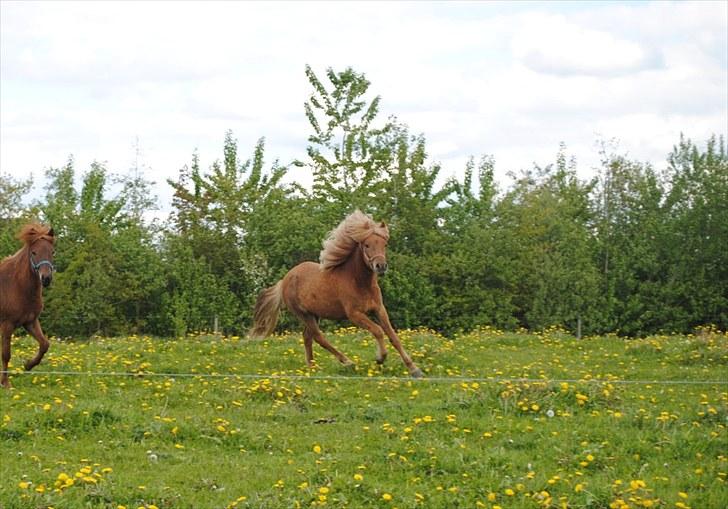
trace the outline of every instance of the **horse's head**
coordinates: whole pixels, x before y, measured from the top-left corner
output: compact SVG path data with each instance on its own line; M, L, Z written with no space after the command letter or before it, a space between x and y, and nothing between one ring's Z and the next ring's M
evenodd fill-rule
M383 275L386 271L388 267L386 256L386 248L389 239L375 230L373 233L360 242L363 257L366 264L371 270L379 275ZM381 229L386 229L386 225L383 221L380 226Z
M53 228L46 228L45 230L31 229L28 233L28 244L30 264L33 271L39 277L43 287L48 287L52 280L54 268L53 259L55 252L55 238Z

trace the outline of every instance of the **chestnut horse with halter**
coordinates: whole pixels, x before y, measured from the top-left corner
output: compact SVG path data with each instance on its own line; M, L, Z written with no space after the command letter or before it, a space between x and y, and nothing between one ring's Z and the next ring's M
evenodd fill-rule
M42 288L50 285L54 269L53 262L55 239L53 229L39 224L28 224L22 228L17 238L25 244L18 252L0 262L0 338L2 342L2 371L0 377L0 385L6 388L10 386L7 369L11 354L10 348L11 336L16 328L22 326L37 340L39 347L37 354L25 364L25 369L29 370L38 365L49 347L49 343L43 333L38 319L43 307Z
M413 377L422 377L422 372L413 362L402 346L400 340L392 326L382 300L382 296L377 277L387 271L386 248L390 233L384 222L377 223L369 216L357 210L348 216L332 231L324 242L320 257L320 263L304 262L294 267L275 285L261 292L254 309L254 323L249 336L260 338L269 335L275 328L280 308L285 307L297 316L304 326L303 335L307 365L312 366L314 341L330 352L344 365L353 365L351 360L326 340L318 324L320 318L340 320L346 318L353 323L370 331L377 340L378 349L376 359L380 364L385 361L387 354L384 337L387 336ZM379 323L372 320L367 313L374 313Z

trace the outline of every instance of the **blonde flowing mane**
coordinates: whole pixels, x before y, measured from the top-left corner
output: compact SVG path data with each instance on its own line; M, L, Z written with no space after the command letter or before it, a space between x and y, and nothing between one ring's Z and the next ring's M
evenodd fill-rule
M323 270L329 270L344 263L356 246L372 234L376 234L387 240L389 239L389 232L387 227L383 222L378 224L368 215L356 209L340 223L335 229L331 231L323 242L323 248L320 254L320 263Z

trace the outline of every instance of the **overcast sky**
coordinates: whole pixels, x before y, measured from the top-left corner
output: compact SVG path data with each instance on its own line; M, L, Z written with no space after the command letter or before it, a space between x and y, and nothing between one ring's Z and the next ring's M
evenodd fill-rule
M73 154L80 174L93 160L104 161L111 172L124 173L134 164L137 138L147 178L153 181L163 209L169 207L170 191L164 179L174 178L196 148L204 168L221 156L225 130L233 130L243 159L250 156L257 138L266 137L268 163L304 158L309 129L302 106L311 91L303 70L308 63L322 79L328 66L340 71L349 65L372 81L371 92L382 97L381 119L394 114L415 133L424 133L431 160L443 164L443 176L460 175L469 155L493 154L501 181L507 171L552 163L561 141L576 158L581 176L592 174L599 161L597 140L617 138L621 152L660 167L681 133L701 143L710 135L728 133L728 2L396 2L79 2L0 1L0 172L18 177L33 173L39 193L45 168L61 166ZM290 177L307 185L311 181L304 168L291 168Z

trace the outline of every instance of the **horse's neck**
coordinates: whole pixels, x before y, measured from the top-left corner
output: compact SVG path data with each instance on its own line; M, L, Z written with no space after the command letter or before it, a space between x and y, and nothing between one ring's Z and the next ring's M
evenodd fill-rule
M13 272L19 283L30 291L40 288L40 281L34 275L31 269L29 249L25 246L12 256Z
M344 264L342 268L350 273L355 280L358 286L368 288L377 285L377 276L367 265L364 260L361 249L358 245L355 250Z

